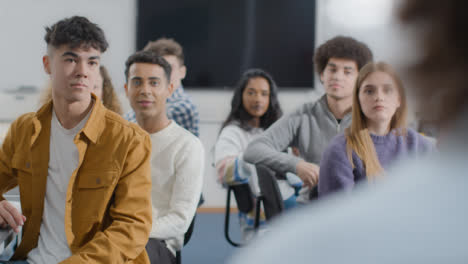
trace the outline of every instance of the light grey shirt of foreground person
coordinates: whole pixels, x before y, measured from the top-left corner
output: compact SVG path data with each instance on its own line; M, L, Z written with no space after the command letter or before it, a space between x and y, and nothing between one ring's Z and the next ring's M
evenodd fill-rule
M445 139L452 141L443 144L441 140L440 153L430 158L413 162L407 162L388 172L386 180L380 184L359 186L355 192L337 194L294 213L286 215L271 226L270 232L250 244L244 251L240 251L229 263L233 264L254 263L282 264L287 263L357 263L361 264L412 263L468 263L468 188L468 165L467 161L468 145L466 138L468 131L468 117L453 131L458 131Z

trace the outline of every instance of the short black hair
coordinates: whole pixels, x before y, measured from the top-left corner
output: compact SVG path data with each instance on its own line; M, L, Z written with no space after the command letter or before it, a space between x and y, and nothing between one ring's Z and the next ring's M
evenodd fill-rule
M163 68L167 81L170 81L170 78L172 70L171 66L163 57L159 56L158 56L154 53L150 51L137 51L137 52L131 55L127 60L125 64L125 71L126 83L128 83L128 77L130 66L135 63L148 63L158 65Z
M372 52L366 44L358 41L353 38L344 36L337 36L329 40L324 43L317 48L314 55L314 59L315 69L318 74L322 74L330 58L334 58L347 59L355 61L359 70L368 63L373 61L373 56Z
M62 45L70 45L71 48L83 47L87 48L91 47L105 53L108 47L108 44L103 31L98 25L91 22L86 17L74 16L73 17L62 19L50 27L45 27L46 33L44 38L48 46L50 45L56 48L60 47Z

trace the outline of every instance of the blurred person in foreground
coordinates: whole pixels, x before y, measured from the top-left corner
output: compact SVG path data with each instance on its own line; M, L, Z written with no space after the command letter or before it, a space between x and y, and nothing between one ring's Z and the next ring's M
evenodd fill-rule
M467 245L468 241L468 206L464 203L468 198L468 161L468 142L466 138L468 131L468 88L465 75L468 71L468 40L465 35L468 22L466 18L467 1L407 0L399 8L399 17L404 25L414 27L419 31L414 31L421 54L408 71L416 88L415 93L424 103L426 113L435 116L442 131L439 143L440 154L415 162L408 162L388 172L392 176L383 184L363 187L351 196L344 193L337 195L280 220L269 233L238 254L232 263L379 263L468 263Z

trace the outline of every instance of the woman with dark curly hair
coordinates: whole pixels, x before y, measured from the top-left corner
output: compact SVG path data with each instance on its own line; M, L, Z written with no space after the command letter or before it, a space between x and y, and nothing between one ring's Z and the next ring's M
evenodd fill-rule
M104 66L100 66L100 74L97 79L97 83L92 87L92 91L97 97L101 99L105 107L112 111L113 111L121 115L122 111L121 105L112 83L110 76L107 70ZM52 99L52 87L49 85L43 93L42 93L40 101L41 105Z
M319 173L319 164L323 152L330 140L351 124L351 117L352 93L359 70L368 62L373 60L372 52L365 44L349 37L338 36L327 41L318 47L314 55L315 68L325 89L325 94L317 101L304 104L293 113L280 119L264 133L250 144L245 152L245 160L256 165L264 165L280 173L295 173L301 178L305 185L311 189L310 195L306 189L303 199L316 198ZM283 151L289 147L297 148L299 152L299 157L289 155Z

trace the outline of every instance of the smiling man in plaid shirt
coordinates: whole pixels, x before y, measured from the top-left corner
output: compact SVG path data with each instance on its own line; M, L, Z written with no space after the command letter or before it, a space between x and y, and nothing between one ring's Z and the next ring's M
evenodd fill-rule
M168 61L172 68L171 78L175 87L177 87L173 94L167 100L167 107L166 111L169 119L173 120L178 124L198 137L199 135L199 114L197 109L189 95L185 92L181 82L186 77L186 67L184 64L184 56L182 46L172 39L161 38L153 42L149 42L143 50L153 52L157 55L162 57ZM136 122L134 111L130 111L125 116L126 119L132 122Z

